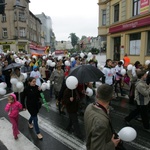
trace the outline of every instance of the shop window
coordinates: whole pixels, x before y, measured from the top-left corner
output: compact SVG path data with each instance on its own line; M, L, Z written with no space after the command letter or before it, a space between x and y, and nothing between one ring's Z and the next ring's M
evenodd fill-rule
M106 10L102 10L102 25L106 25Z
M150 55L150 30L148 33L148 39L147 44L148 42L147 47L147 54Z
M7 51L10 51L10 45L3 45L3 50L6 54Z
M140 13L140 0L133 0L133 16L139 15Z
M140 55L141 40L141 33L137 33L133 34L130 34L130 55Z
M118 4L114 6L114 22L120 21L119 20L119 4Z

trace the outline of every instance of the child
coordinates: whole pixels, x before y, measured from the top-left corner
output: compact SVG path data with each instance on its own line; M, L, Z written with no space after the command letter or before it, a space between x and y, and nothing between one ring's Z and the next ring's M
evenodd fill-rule
M13 135L15 140L19 138L18 137L17 135L19 134L18 125L19 109L20 110L22 109L22 105L18 100L17 102L16 95L12 93L12 95L11 93L8 97L8 102L5 108L5 111L9 113L8 114L11 124L12 122Z

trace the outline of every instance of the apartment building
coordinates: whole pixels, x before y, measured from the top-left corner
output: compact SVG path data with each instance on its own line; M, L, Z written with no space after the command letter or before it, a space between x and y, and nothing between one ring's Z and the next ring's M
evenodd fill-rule
M30 53L30 44L35 45L41 45L41 37L42 39L41 32L41 24L42 24L39 18L36 17L29 9L29 5L30 1L28 0L6 0L4 1L8 4L5 7L5 15L0 15L0 50L1 48L4 52L11 51L18 52L22 51L28 53Z
M125 53L127 53L131 60L131 64L138 60L142 63L140 64L145 64L145 60L150 60L150 1L148 0L100 0L98 1L99 11L99 22L98 33L102 40L102 41L106 41L107 45L107 58L110 58L114 60L118 61L122 59Z

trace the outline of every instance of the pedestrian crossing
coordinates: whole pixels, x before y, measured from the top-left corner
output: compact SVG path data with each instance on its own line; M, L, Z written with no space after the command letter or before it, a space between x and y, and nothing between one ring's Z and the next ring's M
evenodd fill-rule
M12 127L11 123L5 118L4 117L0 118L0 139L2 143L6 146L8 150L41 150L37 147L30 141L21 133L19 134L19 138L16 140L14 140L14 137L12 135Z
M50 136L51 136L58 141L70 149L75 150L86 150L85 142L82 141L77 138L73 135L67 132L53 123L45 117L44 117L40 115L39 114L38 119L40 129L46 133ZM1 118L0 119L0 141L6 146L8 150L26 150L24 149L33 150L43 150L38 145L36 146L33 141L20 132L18 140L14 140L12 133L12 126L10 122L4 117L3 117ZM127 143L133 147L135 147L136 150L150 150L144 145L136 142L136 141L132 141L134 142ZM28 111L22 111L19 113L20 117L22 117L26 120L26 124L29 118L29 114ZM6 100L7 99L7 95L4 96L4 97L0 99L0 101ZM125 114L120 112L119 115L120 113L119 119L120 117L122 118ZM50 150L48 149L43 149L46 150ZM116 115L119 113L115 113ZM52 111L54 110L52 109L51 109ZM47 139L42 139L45 140ZM27 127L27 124L26 125Z

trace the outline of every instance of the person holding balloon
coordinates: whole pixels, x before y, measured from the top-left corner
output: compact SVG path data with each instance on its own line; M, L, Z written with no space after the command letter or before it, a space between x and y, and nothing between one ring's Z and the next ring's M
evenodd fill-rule
M115 139L114 131L113 130L110 120L109 115L108 117L109 111L109 104L112 98L113 94L113 87L107 84L103 84L99 86L97 90L96 97L97 99L95 103L92 103L88 105L85 111L84 116L84 122L86 134L86 144L87 150L115 150L120 141L120 139L119 138ZM109 90L109 95L108 93Z
M64 102L66 107L67 112L69 116L69 121L68 125L66 129L69 132L73 131L72 130L72 126L74 129L75 134L78 138L83 139L79 124L78 120L78 116L77 111L78 113L78 93L76 87L77 89L78 82L77 78L73 76L69 76L66 80L66 85L67 87L64 92L63 97Z

